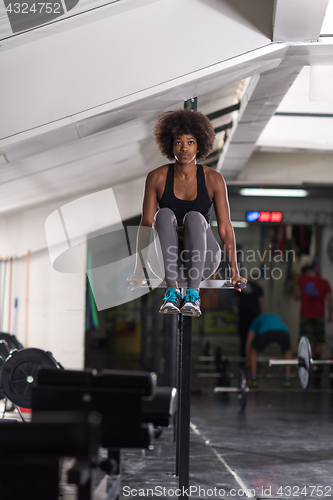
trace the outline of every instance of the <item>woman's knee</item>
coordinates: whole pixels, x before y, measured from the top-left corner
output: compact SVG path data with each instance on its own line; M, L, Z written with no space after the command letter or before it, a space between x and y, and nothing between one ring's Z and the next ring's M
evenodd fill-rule
M174 213L171 209L167 208L162 208L160 209L159 209L155 216L155 224L163 223L161 224L169 223L167 222L174 224L175 220L176 222L176 217Z
M204 216L199 212L195 211L192 211L187 213L184 217L183 221L184 227L192 227L197 229L199 225L200 226L201 226L206 230L208 226L208 224Z

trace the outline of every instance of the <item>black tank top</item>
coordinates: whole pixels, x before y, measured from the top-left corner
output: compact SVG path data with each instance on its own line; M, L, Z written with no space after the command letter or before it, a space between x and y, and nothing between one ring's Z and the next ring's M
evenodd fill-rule
M170 164L168 170L165 188L162 196L159 202L159 208L168 208L173 211L177 219L178 226L182 226L185 214L191 211L196 211L201 213L206 219L209 224L210 222L212 206L212 201L211 201L207 191L203 169L202 165L197 164L197 197L193 200L184 200L177 198L174 194L174 164Z

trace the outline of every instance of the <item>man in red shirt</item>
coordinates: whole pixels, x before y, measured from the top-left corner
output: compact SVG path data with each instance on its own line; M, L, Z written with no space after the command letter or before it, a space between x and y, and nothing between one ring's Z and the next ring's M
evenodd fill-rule
M307 336L312 345L314 359L320 359L321 351L321 346L325 341L325 302L328 309L328 321L331 322L333 318L332 313L332 292L331 287L328 281L320 277L312 266L307 266L302 269L302 275L298 277L298 282L300 289L301 307L300 330L300 336Z

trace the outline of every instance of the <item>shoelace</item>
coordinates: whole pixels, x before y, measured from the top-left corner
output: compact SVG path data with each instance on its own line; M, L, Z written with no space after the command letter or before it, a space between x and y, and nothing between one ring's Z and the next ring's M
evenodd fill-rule
M167 290L165 295L164 300L177 301L178 297L180 294L175 290Z
M200 300L200 298L198 292L194 289L188 289L186 293L186 302L189 302L194 303L198 300Z

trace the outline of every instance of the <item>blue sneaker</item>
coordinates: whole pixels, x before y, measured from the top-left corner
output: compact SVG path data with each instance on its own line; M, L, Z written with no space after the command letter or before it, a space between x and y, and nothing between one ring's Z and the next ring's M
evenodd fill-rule
M184 299L183 304L180 310L181 314L185 315L186 316L199 316L202 314L200 308L200 299L199 294L197 290L193 288L188 288L190 289L187 289L186 295Z
M168 287L165 295L163 298L163 303L161 307L160 308L159 313L166 314L176 314L180 313L180 307L182 303L183 299L182 295L177 290L175 287Z

